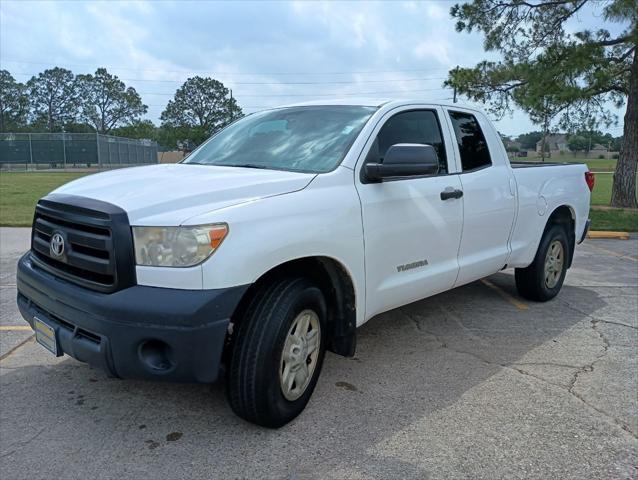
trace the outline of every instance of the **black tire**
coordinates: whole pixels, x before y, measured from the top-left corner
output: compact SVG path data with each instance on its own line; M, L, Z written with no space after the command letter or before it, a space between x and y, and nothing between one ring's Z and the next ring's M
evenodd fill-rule
M238 416L252 423L271 428L279 428L292 420L302 412L311 397L320 373L325 353L325 339L320 336L319 351L311 378L303 394L293 402L284 397L280 383L280 368L283 348L293 321L304 310L313 310L319 318L320 332L325 335L326 327L327 308L323 294L310 280L302 278L279 280L258 292L252 300L239 324L232 347L229 366L226 379L228 399L232 409Z
M515 269L515 274L516 286L519 294L524 298L535 301L544 302L552 299L558 294L563 284L567 270L568 262L571 253L567 233L562 225L554 225L547 228L542 238L533 262L527 268L519 268ZM562 246L562 269L555 285L548 286L546 279L545 263L549 249L556 241L560 242Z

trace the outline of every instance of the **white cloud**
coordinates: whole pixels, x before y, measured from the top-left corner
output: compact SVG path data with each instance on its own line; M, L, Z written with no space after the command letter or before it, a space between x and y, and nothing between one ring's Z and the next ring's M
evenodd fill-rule
M205 2L17 2L2 0L0 4L0 65L10 71L22 82L38 72L56 65L67 67L78 73L89 72L102 65L138 90L149 107L148 117L157 121L163 108L181 82L193 75L214 76L232 89L235 96L246 111L298 101L356 94L409 97L434 100L449 98L452 92L441 87L448 70L457 65L470 66L485 58L496 58L483 52L481 35L457 33L449 13L449 2ZM499 121L498 128L508 134L529 130L532 126L522 113Z
M452 59L448 53L449 47L446 42L431 40L427 40L416 45L414 49L414 53L417 58L422 60L429 59L433 59L442 64L449 65L452 63Z
M434 20L448 20L448 9L441 6L441 5L431 2L426 4L426 10L427 18ZM445 4L446 6L450 4Z

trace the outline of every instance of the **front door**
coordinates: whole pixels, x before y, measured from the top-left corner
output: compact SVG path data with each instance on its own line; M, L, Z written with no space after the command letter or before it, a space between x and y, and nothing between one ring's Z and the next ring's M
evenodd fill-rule
M451 144L446 146L441 132L440 109L411 109L390 113L377 127L371 139L365 161L381 161L389 146L399 143L416 143L433 145L438 152L440 166L438 175L414 178L409 177L386 180L380 183L367 183L363 180L356 182L361 201L364 228L366 283L366 318L413 301L450 289L454 285L459 269L457 257L461 237L463 216L463 199L451 197L442 200L441 191L461 191L461 184L454 167L453 156L445 153L451 150Z

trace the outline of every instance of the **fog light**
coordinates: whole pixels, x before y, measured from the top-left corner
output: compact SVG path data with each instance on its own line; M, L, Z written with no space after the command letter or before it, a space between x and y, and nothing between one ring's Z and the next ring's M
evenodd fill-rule
M166 343L160 340L152 339L154 340L148 340L142 343L139 348L139 356L142 362L150 369L159 373L170 371L174 366L174 362L172 358L172 354L171 347Z

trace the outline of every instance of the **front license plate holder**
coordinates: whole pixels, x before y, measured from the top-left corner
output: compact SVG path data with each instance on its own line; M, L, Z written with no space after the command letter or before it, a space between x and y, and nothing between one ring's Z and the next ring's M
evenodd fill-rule
M34 326L36 341L52 353L57 357L62 355L58 345L55 329L44 320L36 317L34 319Z

